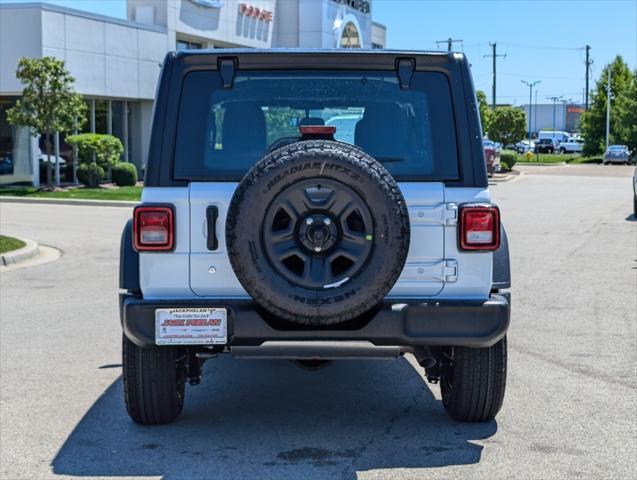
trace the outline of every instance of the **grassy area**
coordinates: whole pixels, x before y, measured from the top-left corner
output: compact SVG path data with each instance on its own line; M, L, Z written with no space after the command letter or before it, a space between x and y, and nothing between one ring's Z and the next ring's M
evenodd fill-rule
M529 161L525 155L516 154L516 163L532 164L537 163L571 163L575 164L586 163L601 163L601 157L584 157L580 155L572 154L534 154Z
M114 200L140 201L142 187L138 186L128 186L130 187L108 188L72 188L62 191L40 191L31 187L0 188L0 196L42 197L47 198L74 199Z
M11 237L0 235L0 255L10 251L19 249L25 246L24 242L18 239Z

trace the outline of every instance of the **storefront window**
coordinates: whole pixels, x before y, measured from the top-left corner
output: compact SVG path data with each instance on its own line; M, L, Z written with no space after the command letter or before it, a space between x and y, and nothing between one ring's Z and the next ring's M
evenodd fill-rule
M361 48L361 44L360 37L358 30L356 26L353 22L348 22L345 26L342 32L340 42L340 48Z
M25 127L16 127L9 124L7 120L7 110L15 105L15 98L0 97L0 184L17 183L31 183L33 180L33 166L31 157L32 139L29 128Z
M132 139L131 128L132 120L131 116L132 114L131 105L135 102L126 102L118 100L113 100L111 103L112 115L112 134L118 138L119 138L125 148L122 154L122 161L131 162L131 151Z
M84 102L86 105L86 120L78 131L78 133L91 133L91 114L92 102L90 99L86 98L85 97Z
M202 49L203 47L201 43L192 42L184 40L177 40L177 51Z
M95 100L95 132L98 133L105 134L109 132L108 125L108 102L105 100Z

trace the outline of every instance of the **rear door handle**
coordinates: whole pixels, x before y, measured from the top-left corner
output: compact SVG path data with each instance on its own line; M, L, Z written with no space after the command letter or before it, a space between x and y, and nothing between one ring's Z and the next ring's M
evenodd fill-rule
M218 241L216 233L216 224L218 217L218 206L208 206L206 210L207 228L207 246L208 250L214 251L218 249Z

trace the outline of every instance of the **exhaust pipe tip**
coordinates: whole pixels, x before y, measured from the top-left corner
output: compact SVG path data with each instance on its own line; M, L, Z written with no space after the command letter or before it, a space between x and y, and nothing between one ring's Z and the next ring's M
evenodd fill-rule
M412 352L420 366L426 369L431 368L436 365L437 361L433 354L429 348L430 347L418 347L413 349L413 352Z

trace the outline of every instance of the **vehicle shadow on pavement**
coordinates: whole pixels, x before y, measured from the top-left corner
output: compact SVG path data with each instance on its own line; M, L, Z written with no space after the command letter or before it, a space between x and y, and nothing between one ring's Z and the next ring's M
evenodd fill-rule
M305 371L290 362L236 360L225 356L206 363L202 385L187 388L186 408L177 422L167 426L143 427L136 425L128 418L123 404L121 378L114 382L95 403L65 441L52 463L54 473L77 476L121 477L156 476L166 479L189 478L223 479L274 478L310 479L317 478L355 479L359 471L400 468L424 468L479 463L483 446L472 442L494 435L497 423L465 424L451 420L414 367L404 358L394 361L341 361L319 371Z

